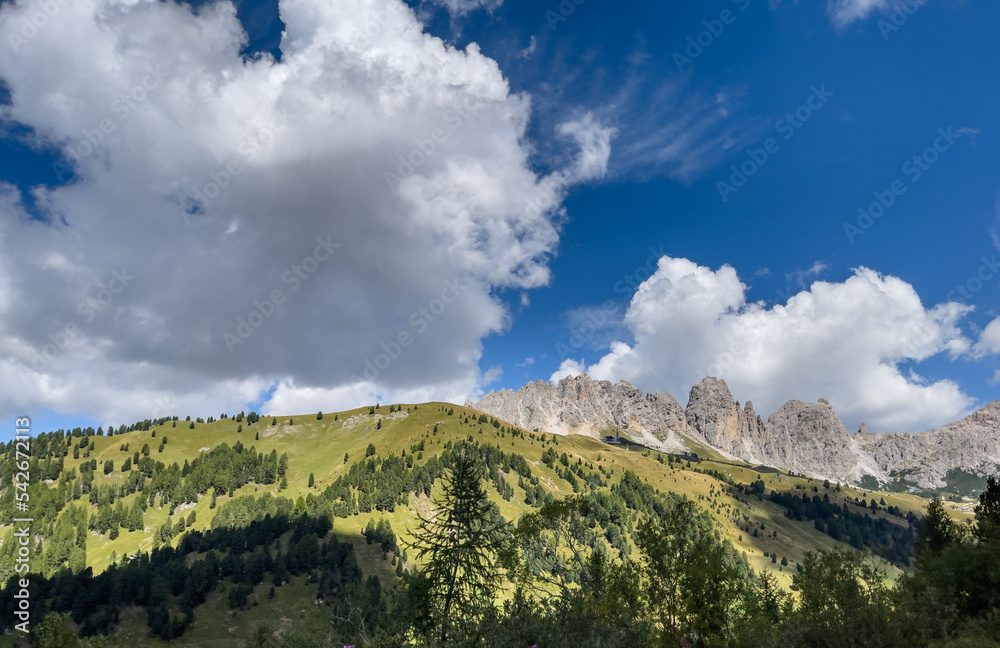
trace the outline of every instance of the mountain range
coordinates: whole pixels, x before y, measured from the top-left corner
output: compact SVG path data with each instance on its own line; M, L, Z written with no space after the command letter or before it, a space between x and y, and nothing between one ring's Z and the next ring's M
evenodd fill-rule
M537 380L517 390L492 391L470 406L527 429L564 434L605 435L619 429L632 440L669 453L696 451L700 444L714 449L725 457L840 483L895 485L902 488L939 489L959 481L1000 472L1000 401L995 401L963 419L929 431L914 433L871 433L864 424L851 435L824 398L816 402L790 400L763 421L749 401L743 406L735 400L724 380L708 376L692 388L685 408L668 392L647 393L623 380L613 384L583 374L560 380L557 384Z

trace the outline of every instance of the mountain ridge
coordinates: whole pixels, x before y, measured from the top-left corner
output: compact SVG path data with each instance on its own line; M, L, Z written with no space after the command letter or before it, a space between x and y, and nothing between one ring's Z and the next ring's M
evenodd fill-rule
M864 424L852 435L837 416L831 404L821 397L816 403L791 399L763 421L748 400L742 408L723 379L707 377L691 388L686 408L668 391L646 393L624 380L613 384L584 374L564 378L556 384L539 380L514 390L491 391L476 402L467 401L466 405L530 430L596 436L619 428L635 440L667 452L687 451L694 444L703 444L732 459L764 465L817 478L856 484L870 477L885 485L895 481L926 489L945 487L950 472L959 471L980 475L992 474L1000 465L1000 401L995 401L961 419L929 431L910 433L871 433Z

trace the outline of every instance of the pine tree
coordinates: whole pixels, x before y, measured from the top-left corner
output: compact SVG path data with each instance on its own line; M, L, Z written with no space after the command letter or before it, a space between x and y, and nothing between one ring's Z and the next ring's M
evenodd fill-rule
M947 512L943 503L939 498L935 498L929 503L923 525L918 534L916 542L916 552L918 556L926 552L932 555L940 554L943 549L954 542L959 538L959 531L956 525Z
M994 476L987 479L987 489L979 496L979 502L974 509L976 524L976 536L982 540L1000 540L1000 484Z
M317 420L321 420L323 419L323 415L322 411L319 411L316 417Z
M308 479L308 488L313 488L315 483L314 475L315 474L311 472Z
M258 441L259 441L259 432L255 433L255 440Z
M442 644L446 643L452 624L459 618L476 618L493 605L500 580L497 556L503 547L498 534L498 521L483 485L485 469L477 453L464 444L453 452L451 472L444 480L442 498L437 504L437 514L432 518L420 517L414 545L419 560L424 560L425 567L420 576L427 584L426 600L436 630Z

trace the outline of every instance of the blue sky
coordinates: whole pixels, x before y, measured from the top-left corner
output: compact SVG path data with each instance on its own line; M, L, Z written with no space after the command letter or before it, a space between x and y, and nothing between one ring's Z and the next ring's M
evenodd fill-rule
M23 31L41 3L1 9L4 148L0 148L3 191L0 377L6 418L29 413L42 428L126 422L155 415L207 416L250 407L280 413L347 408L375 400L455 399L580 372L673 393L683 405L691 385L709 372L728 381L737 400L752 399L765 417L787 399L828 398L852 431L864 420L874 431L927 430L995 400L1000 340L1000 215L997 114L1000 7L956 1L831 0L827 2L600 3L449 0L403 5L396 0L266 3L179 5L143 2L123 12L116 42L93 17L113 0L90 0L48 16L42 29ZM90 311L114 271L137 277ZM69 324L73 341L38 360ZM441 299L441 315L416 315ZM271 311L265 303L277 288L283 298ZM256 310L260 326L238 328ZM364 373L385 352L386 367ZM397 160L420 160L408 174Z

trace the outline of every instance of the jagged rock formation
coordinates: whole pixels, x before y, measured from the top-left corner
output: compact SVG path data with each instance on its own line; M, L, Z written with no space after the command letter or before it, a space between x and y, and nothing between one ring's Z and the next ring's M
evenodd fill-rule
M476 403L466 404L524 428L564 434L577 433L599 436L619 426L637 440L666 451L682 451L693 442L710 446L728 457L824 479L856 483L868 474L883 482L901 478L923 488L942 487L948 471L958 469L982 475L995 474L1000 468L1000 400L963 419L929 432L873 434L864 425L851 436L824 398L815 403L791 400L764 421L755 412L750 401L742 409L724 381L710 376L691 389L687 406L683 411L674 397L665 392L647 394L626 382L595 381L585 374L563 379L556 385L538 380L515 391L490 392Z
M793 400L788 402L769 417L766 427L766 439L764 453L768 464L798 473L831 480L857 482L866 474L876 476L884 481L886 477L871 457L864 452L836 415L831 405L823 398L816 403Z
M978 474L997 474L1000 463L1000 401L996 401L960 420L927 432L912 434L895 433L873 434L862 428L857 435L859 447L873 458L876 464L889 476L905 475L906 479L924 487L940 487L944 485L943 477L951 470L961 469Z
M752 403L747 402L745 409L740 409L738 402L734 400L725 382L709 376L691 389L685 414L692 437L721 451L725 454L748 462L762 463L765 424L754 411Z
M565 434L574 433L598 436L614 432L616 426L628 431L632 437L654 447L670 451L681 451L685 449L682 438L687 435L687 425L684 411L674 397L665 392L648 394L624 381L613 384L607 381L596 381L584 374L576 377L565 378L556 385L542 381L533 382L516 391L510 390L492 391L471 406L526 429Z

